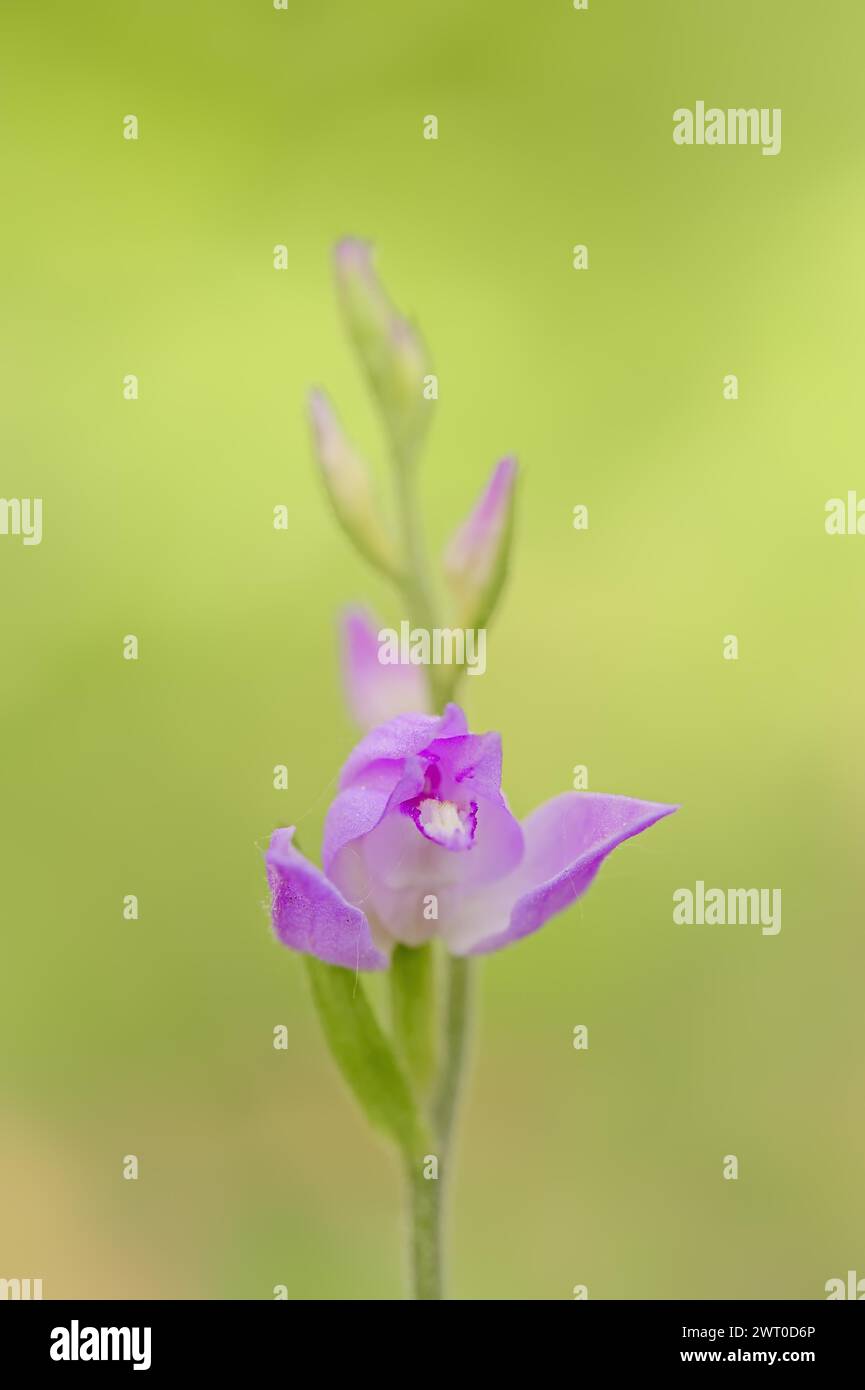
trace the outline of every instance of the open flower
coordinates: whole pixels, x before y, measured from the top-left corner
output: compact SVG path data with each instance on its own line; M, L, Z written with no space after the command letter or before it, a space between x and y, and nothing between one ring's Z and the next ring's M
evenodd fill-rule
M374 729L356 747L342 770L339 793L328 811L324 832L323 873L293 846L293 827L275 831L266 856L274 931L283 944L332 964L363 970L386 969L394 944L418 945L437 934L455 956L493 951L535 931L587 891L605 857L617 846L678 808L614 795L569 792L551 799L520 823L514 817L501 790L501 743L498 733L470 734L462 709L450 703L442 716L402 715Z

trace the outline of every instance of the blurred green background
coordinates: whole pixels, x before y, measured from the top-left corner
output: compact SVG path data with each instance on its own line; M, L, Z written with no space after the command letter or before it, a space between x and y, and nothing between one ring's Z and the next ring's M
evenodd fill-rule
M294 821L314 853L336 773L356 738L340 692L334 622L342 603L364 599L391 623L404 614L335 529L310 460L303 395L322 382L385 482L379 428L340 325L328 264L332 243L347 232L373 239L382 276L430 342L442 391L422 482L430 544L436 552L504 452L517 452L523 471L515 573L489 643L487 676L464 687L472 726L503 731L506 789L518 815L570 786L574 764L588 764L591 788L683 803L682 812L614 855L587 898L536 936L484 962L479 1026L453 1199L452 1296L469 1299L606 1298L822 1298L825 1280L865 1266L862 1004L863 538L825 535L824 502L865 484L861 460L863 138L860 76L865 13L801 0L615 3L378 0L374 5L260 0L93 0L85 6L4 0L0 52L5 166L2 495L44 497L42 546L0 536L2 689L0 1277L43 1277L45 1297L269 1298L281 1282L293 1298L399 1298L402 1286L399 1172L344 1093L318 1031L300 962L270 938L261 853L273 826ZM783 930L674 926L671 892L695 882L783 889ZM783 149L674 147L671 112L696 103L783 108ZM121 660L124 634L140 637L140 661ZM590 270L572 269L573 244L589 245ZM590 530L572 530L574 504L589 505ZM125 374L140 375L140 400L122 399ZM726 633L739 636L739 662L721 659ZM121 138L124 115L140 118L138 143ZM740 400L723 400L723 376L739 375ZM138 1183L120 1177L127 1153L140 1158ZM140 921L120 915L127 893L140 896ZM289 766L289 791L272 789L274 764ZM727 1153L739 1155L739 1182L720 1176ZM422 139L424 115L439 116L439 141ZM575 1024L589 1026L589 1051L572 1049ZM289 506L289 531L272 528L276 504ZM275 244L288 246L288 270L272 269ZM290 1048L271 1047L281 1022Z

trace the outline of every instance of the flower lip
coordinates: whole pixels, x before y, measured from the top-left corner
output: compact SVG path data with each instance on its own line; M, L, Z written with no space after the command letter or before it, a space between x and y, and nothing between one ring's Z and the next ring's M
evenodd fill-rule
M477 825L478 801L457 800L442 793L442 769L438 755L427 748L420 756L426 760L421 791L401 803L400 811L411 818L423 837L446 850L459 851L470 849L474 842ZM468 769L454 779L459 780L472 770Z
M425 838L447 850L460 851L471 849L475 839L478 805L475 800L462 805L454 801L442 800L437 797L422 794L403 804L404 809L414 822L420 832Z

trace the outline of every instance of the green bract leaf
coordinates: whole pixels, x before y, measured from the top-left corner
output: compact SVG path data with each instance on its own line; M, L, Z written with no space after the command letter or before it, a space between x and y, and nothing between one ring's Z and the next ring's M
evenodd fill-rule
M314 999L326 1038L337 1065L371 1123L394 1140L410 1160L423 1148L423 1133L409 1084L388 1040L382 1031L370 1006L360 981L351 970L323 963L308 955L306 962Z

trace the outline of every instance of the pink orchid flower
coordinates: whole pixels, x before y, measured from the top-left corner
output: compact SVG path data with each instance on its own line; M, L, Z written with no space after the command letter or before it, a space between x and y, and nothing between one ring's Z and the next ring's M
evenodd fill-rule
M614 795L568 792L547 801L521 822L515 819L501 789L502 745L498 733L470 734L463 710L450 703L441 716L403 714L370 731L354 749L341 773L340 790L326 817L321 871L293 846L293 827L274 832L266 857L274 932L283 944L328 963L360 970L386 969L396 943L416 946L437 935L454 956L491 952L531 934L587 891L605 858L622 842L644 831L678 807Z

